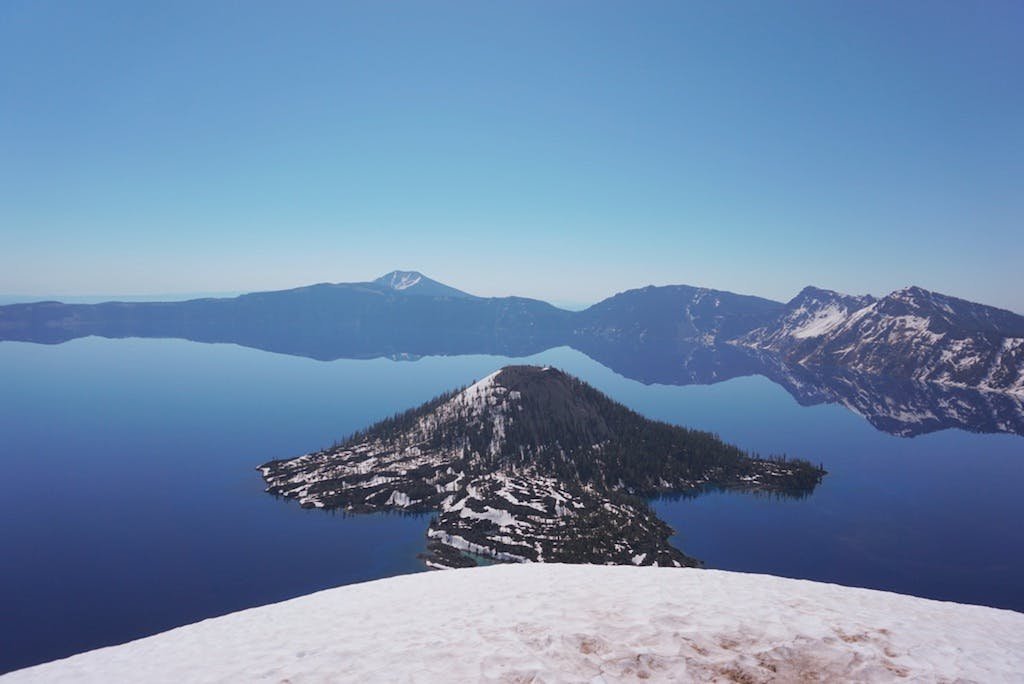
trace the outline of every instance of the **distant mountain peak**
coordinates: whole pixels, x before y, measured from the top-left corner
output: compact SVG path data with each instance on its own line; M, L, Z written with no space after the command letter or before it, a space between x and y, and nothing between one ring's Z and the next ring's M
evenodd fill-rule
M838 297L847 296L834 290L808 285L802 289L792 301L803 298L820 297Z
M405 294L438 297L465 298L474 297L472 295L429 278L418 271L394 270L376 279L374 283L391 291Z
M909 285L896 290L891 294L896 295L908 295L919 296L932 294L932 292L916 285Z
M874 298L869 296L854 296L812 286L807 286L788 302L785 310L776 321L752 331L740 339L741 344L758 348L771 348L781 343L788 343L795 340L814 339L823 337L842 324L854 313L874 303Z
M394 270L377 279L375 282L385 285L392 289L401 291L414 286L421 282L424 278L423 274L417 271L412 271Z
M928 300L934 298L937 294L915 285L911 285L896 290L889 294L886 298L892 300L910 302L916 302L924 300Z
M813 299L822 300L836 300L855 305L866 305L875 301L875 298L869 295L852 295L825 288L821 288L813 285L808 285L801 290L788 304L790 306L801 301Z

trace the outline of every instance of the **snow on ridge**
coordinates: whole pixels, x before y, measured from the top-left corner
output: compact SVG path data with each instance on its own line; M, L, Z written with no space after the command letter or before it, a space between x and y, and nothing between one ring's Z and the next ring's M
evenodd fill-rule
M424 435L433 422L443 422L467 414L478 420L491 420L493 433L489 450L492 455L500 452L504 442L506 429L511 417L512 404L521 398L521 392L511 390L497 382L497 377L504 369L498 369L461 391L436 410L434 414L420 419L419 432Z
M501 372L501 368L491 373L468 387L457 395L457 399L466 404L476 406L481 406L486 402L487 398L493 394L493 389L496 385L495 379Z
M793 329L791 333L792 337L800 339L812 337L819 337L827 333L847 319L849 312L843 307L835 303L831 303L826 306L814 312L812 316Z
M650 681L949 681L1016 682L1024 668L1024 614L800 580L722 571L619 566L518 564L409 575L337 588L200 622L126 644L7 674L2 682L61 682L307 681L609 681L644 679Z

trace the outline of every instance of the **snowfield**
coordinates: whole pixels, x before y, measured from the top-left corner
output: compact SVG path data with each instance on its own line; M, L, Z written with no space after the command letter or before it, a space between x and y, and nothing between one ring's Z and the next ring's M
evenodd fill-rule
M520 564L416 574L338 588L189 625L134 642L15 672L1 678L5 684L20 682L433 682L504 681L514 682L689 681L738 682L933 681L1020 682L1024 676L1024 614L819 583L732 572L650 567Z

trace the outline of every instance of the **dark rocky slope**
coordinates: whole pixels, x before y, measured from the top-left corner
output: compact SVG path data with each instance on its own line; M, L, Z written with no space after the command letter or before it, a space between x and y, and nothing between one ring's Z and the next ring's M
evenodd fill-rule
M462 390L439 397L420 407L384 421L329 449L260 466L270 493L298 500L304 506L362 512L385 510L438 511L428 533L431 565L446 567L475 564L474 555L504 561L584 562L648 565L691 565L695 562L670 545L671 529L653 514L643 498L720 487L803 495L813 490L825 472L807 462L755 458L709 434L646 419L575 378L554 369L512 365Z

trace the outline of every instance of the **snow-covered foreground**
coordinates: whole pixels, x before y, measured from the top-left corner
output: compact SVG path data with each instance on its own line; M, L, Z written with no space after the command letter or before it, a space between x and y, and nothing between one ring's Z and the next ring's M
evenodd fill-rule
M520 564L416 574L338 588L213 619L112 648L98 650L7 675L2 682L106 682L545 681L617 681L621 680L754 682L923 680L936 681L1020 682L1024 674L1024 614L770 576L674 568Z

